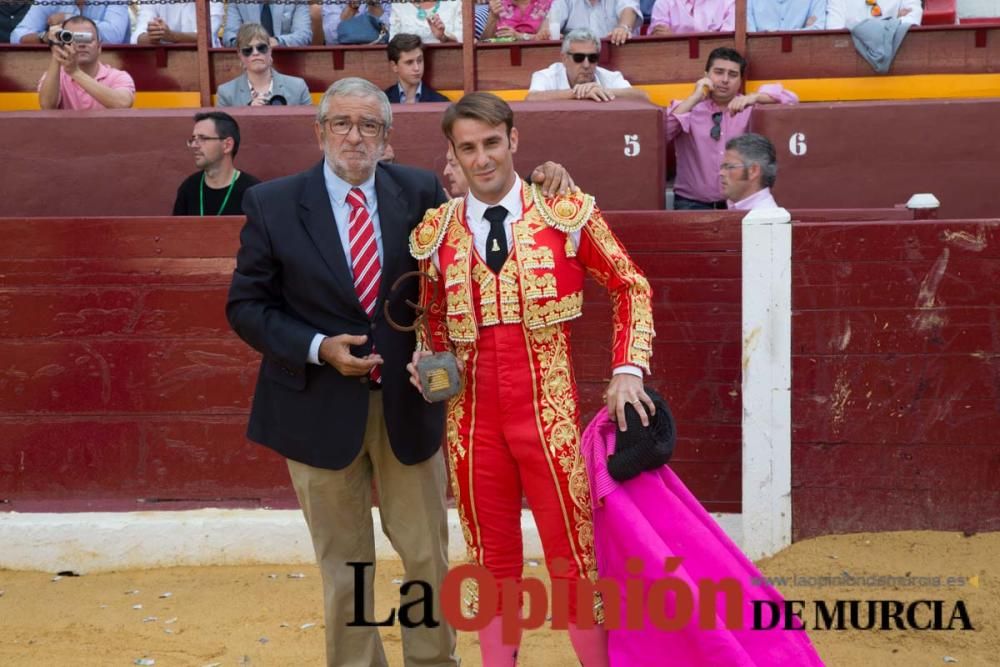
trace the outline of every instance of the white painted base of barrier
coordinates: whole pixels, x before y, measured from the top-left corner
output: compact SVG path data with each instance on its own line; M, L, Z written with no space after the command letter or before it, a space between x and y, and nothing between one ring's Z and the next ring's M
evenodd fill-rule
M0 569L58 572L64 570L86 573L117 570L193 566L267 564L307 564L315 562L311 540L300 510L234 510L207 509L177 512L74 513L70 514L0 513ZM532 513L524 510L521 521L526 558L540 559L543 555ZM457 512L452 508L449 512L449 557L452 563L462 562L466 555ZM383 560L398 558L381 529L378 512L373 509L377 557ZM742 522L739 514L714 514L715 519L738 544L742 544Z

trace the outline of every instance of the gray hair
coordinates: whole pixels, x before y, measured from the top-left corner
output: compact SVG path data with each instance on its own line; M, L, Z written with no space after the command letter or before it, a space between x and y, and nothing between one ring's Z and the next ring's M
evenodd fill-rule
M591 42L596 48L598 54L601 50L601 40L590 30L586 28L580 28L570 31L563 39L561 49L563 55L569 53L571 43L578 42Z
M745 165L756 164L761 168L761 185L768 188L773 187L776 180L777 170L776 154L775 149L770 140L759 134L749 133L730 139L726 144L725 149L738 152L742 156Z
M348 77L339 80L330 85L322 96L317 113L317 122L323 123L328 112L331 100L336 97L355 97L374 98L382 107L382 115L386 130L392 127L392 114L390 102L384 92L368 80L357 77Z

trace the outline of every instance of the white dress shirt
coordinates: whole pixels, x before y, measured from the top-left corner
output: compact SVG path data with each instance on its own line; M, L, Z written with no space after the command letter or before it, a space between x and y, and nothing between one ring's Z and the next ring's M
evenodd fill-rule
M324 160L324 180L348 268L352 266L349 225L351 207L347 200L347 196L351 189L358 187L364 195L366 203L366 209L373 225L380 265L384 261L382 237L377 207L378 203L375 188L375 172L362 184L354 186L341 179L333 172L328 163ZM322 333L316 333L310 346L308 361L314 364L322 364L318 356L320 344L327 335Z
M557 91L570 89L568 77L565 66L562 62L557 62L547 68L537 71L532 74L529 92ZM604 88L610 90L628 88L632 87L620 72L597 67L595 73L596 82Z
M878 0L878 4L882 12L882 17L872 17L871 8L864 0L828 0L826 20L826 29L833 30L846 28L850 30L859 23L868 19L882 20L893 18L899 18L900 22L916 26L921 24L922 16L922 8L920 0ZM900 18L898 14L901 9L911 10L906 16Z

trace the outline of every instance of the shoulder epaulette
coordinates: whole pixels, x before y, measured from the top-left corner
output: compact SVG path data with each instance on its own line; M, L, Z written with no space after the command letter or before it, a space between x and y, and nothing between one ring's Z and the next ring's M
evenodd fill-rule
M566 195L557 195L550 198L546 198L537 184L532 184L531 188L533 199L542 217L548 225L561 231L569 233L579 231L590 218L594 210L595 201L593 196L579 191Z
M412 231L410 237L410 254L417 259L426 259L436 252L443 240L449 224L456 209L462 204L462 198L456 198L450 200L436 209L428 210L423 219Z

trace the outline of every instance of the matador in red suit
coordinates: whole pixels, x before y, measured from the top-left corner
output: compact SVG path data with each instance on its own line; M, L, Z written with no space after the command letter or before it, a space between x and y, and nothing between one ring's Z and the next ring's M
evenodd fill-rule
M648 373L653 333L650 285L607 226L592 197L581 193L548 197L518 178L512 165L518 137L509 105L489 93L471 93L447 110L442 125L470 187L469 195L430 211L410 235L411 252L437 283L437 291L424 287L421 300L428 313L432 341L418 340L422 349L452 350L462 364L463 389L448 405L446 427L450 477L470 560L486 568L497 581L522 578L523 555L520 522L523 493L533 513L552 578L565 578L571 593L579 577L596 578L588 481L579 448L579 407L570 354L569 322L581 315L585 273L609 289L613 303L612 374L607 397L610 414L623 414L626 403L653 405L643 390L643 373ZM599 597L591 609L576 609L576 594L568 595L570 639L584 667L607 665L606 638L601 624L577 623L577 613L601 618ZM498 618L479 633L484 667L515 665L519 641L504 643ZM466 594L467 611L478 611L479 594L473 586ZM552 569L554 559L570 566ZM420 383L411 364L414 385Z

